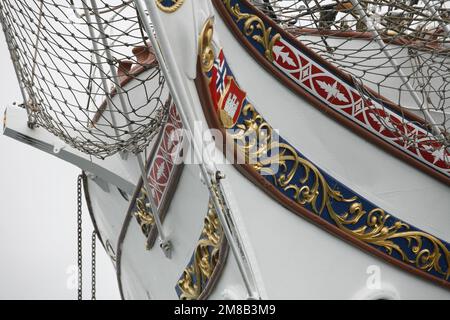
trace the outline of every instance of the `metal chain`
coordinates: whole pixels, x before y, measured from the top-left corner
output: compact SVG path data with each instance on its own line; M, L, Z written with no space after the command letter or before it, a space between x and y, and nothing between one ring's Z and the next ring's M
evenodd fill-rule
M78 275L78 300L82 300L82 192L81 188L82 184L82 175L79 175L77 181L77 253Z
M91 280L91 300L96 300L96 242L97 234L95 230L92 233L92 245L91 250L92 248L91 254L92 252L91 261L91 273L92 271Z

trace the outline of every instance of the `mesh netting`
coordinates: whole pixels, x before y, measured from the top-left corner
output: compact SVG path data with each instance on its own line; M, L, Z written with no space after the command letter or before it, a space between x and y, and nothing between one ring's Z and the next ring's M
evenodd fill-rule
M0 0L0 18L24 93L30 121L45 128L66 142L84 152L102 158L123 150L140 151L148 144L166 117L169 94L153 53L143 30L133 1L116 0ZM425 120L438 139L448 146L450 133L450 1L406 0L343 0L253 0L258 6L283 27L324 58L344 70L391 102L415 113Z
M440 141L448 146L450 138L450 1L388 0L375 0L371 1L361 0L252 0L258 7L284 28L321 56L349 73L389 101L411 111L425 120Z
M88 154L103 158L123 150L137 152L143 149L155 135L166 116L169 93L152 49L149 45L133 1L106 0L0 0L0 16L4 32L22 87L31 123L43 127L70 145Z

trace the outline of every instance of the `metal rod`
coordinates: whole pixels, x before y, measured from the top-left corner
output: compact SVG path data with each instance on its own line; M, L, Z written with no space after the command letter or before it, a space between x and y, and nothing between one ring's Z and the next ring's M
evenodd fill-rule
M128 109L123 95L124 91L120 85L120 80L116 70L112 64L113 58L109 49L109 45L104 27L98 13L98 8L95 0L91 0L91 5L99 30L105 53L109 62L111 74L114 80L116 91L119 96L120 102L124 116L127 121L127 126L131 135L134 130L128 115ZM152 194L152 189L148 182L145 167L146 169L146 163L141 159L142 153L136 153L136 157L140 168L144 186L147 192L150 205L158 232L161 243L161 247L166 257L170 258L171 252L171 244L166 238L157 210Z
M260 295L246 248L239 231L236 226L235 219L229 207L223 188L219 180L216 179L216 175L219 171L215 167L214 161L207 155L202 153L199 147L200 143L193 137L190 118L194 121L196 119L192 115L188 116L186 112L191 112L194 108L193 103L183 84L177 83L175 79L182 79L180 72L176 67L169 69L167 65L167 61L174 66L176 65L176 61L169 49L164 57L157 39L150 25L150 18L146 15L141 0L136 0L135 2L145 29L151 42L175 103L178 107L179 113L190 139L193 143L194 152L197 159L205 159L199 165L201 174L207 186L214 203L218 216L235 258L250 299L260 299ZM152 14L156 8L153 1L144 1L147 10L152 16L152 20L156 26L162 25L157 14ZM161 28L158 33L159 38L164 37L163 31ZM214 169L210 170L205 166L205 162L209 163ZM221 200L227 209L222 208ZM219 200L218 196L223 198Z
M450 37L450 26L444 22L440 15L431 3L431 1L429 0L422 0L424 4L431 13L432 15L437 17L439 22L439 23L443 29L447 37Z
M41 0L41 3L39 9L38 28L36 36L35 51L33 57L33 63L31 75L31 86L34 86L34 80L36 67L37 63L37 57L39 45L40 40L39 42L40 37L42 24L43 8L44 3L43 0Z
M97 62L97 66L102 74L106 74L103 68L101 57L99 54L99 49L97 44L95 40L96 38L94 31L92 27L92 21L90 16L88 7L84 1L82 1L84 11L93 47L95 52L94 53ZM106 100L107 105L110 112L112 122L114 131L117 138L121 137L117 128L117 124L111 103L111 99L108 93L109 91L108 85L106 80L101 74L100 76L104 92L105 92Z
M118 76L117 72L113 64L114 60L109 49L110 47L107 38L106 33L104 29L103 24L98 13L98 8L95 0L90 0L92 8L100 34L101 41L105 49L105 51L108 61L108 63L112 77L113 77L116 91L119 98L124 117L127 121L127 126L131 135L133 131L133 127L129 118L128 117L128 110L126 102L123 96L124 92L120 84L120 80Z
M139 165L144 186L147 192L147 196L150 206L151 211L158 231L158 235L160 239L160 245L166 257L170 259L171 257L171 252L172 246L170 242L165 235L156 204L155 203L152 192L151 191L152 189L148 181L146 170L146 166L142 158L142 153L138 153L140 154L135 154Z
M350 0L353 5L363 20L366 25L368 30L372 33L373 37L383 53L389 61L393 68L394 68L413 98L420 110L422 110L425 116L432 126L431 127L433 133L438 136L442 136L437 124L434 119L430 113L426 108L422 108L423 102L411 85L408 79L401 69L401 67L396 64L394 59L388 50L385 50L386 45L383 40L379 33L375 28L371 20L361 6L358 0Z

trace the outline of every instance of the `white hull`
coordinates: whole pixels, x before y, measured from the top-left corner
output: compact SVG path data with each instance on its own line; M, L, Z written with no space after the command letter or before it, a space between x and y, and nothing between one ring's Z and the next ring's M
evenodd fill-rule
M224 183L235 214L251 251L252 262L262 297L272 299L398 299L441 299L450 297L447 290L401 270L348 244L307 221L296 216L250 182L231 165L223 165L219 167L226 177ZM274 128L279 128L281 135L327 172L370 201L421 229L431 231L441 239L450 239L448 187L387 153L346 129L317 110L304 100L300 99L261 68L239 44L215 12L216 32L236 78L258 110ZM122 246L120 281L124 298L143 299L178 299L174 288L185 266L188 265L200 234L207 209L209 194L201 181L198 166L186 164L184 169L163 225L174 245L173 257L169 261L156 246L149 251L144 250L145 238L135 220L131 218ZM246 291L232 254L230 254L219 281L210 296L211 299L234 298L246 298ZM177 43L182 36L170 21L165 26L172 43ZM370 288L372 270L380 270L380 287ZM200 105L192 80L186 78L185 82L196 105ZM94 206L94 214L105 217L109 215L102 206ZM199 109L193 110L204 129L208 126ZM173 46L174 52L177 56L185 54L183 47ZM113 195L110 201L122 201Z
M237 166L217 162L220 151L217 147L204 149L206 163L198 164L186 163L177 169L180 177L169 181L173 186L169 202L162 224L165 234L172 246L170 259L159 247L159 241L147 248L149 242L135 216L135 200L140 194L140 170L134 155L128 152L128 158L118 154L106 160L93 160L68 147L56 155L87 171L86 190L93 220L104 246L116 267L119 285L123 299L179 299L183 276L196 261L200 238L213 231L205 229L211 202L217 210L219 235L218 245L209 251L199 253L207 257L220 249L217 261L197 259L211 267L202 292L191 293L197 298L225 299L450 299L448 276L433 282L427 270L415 270L412 262L398 262L406 271L393 264L390 255L378 248L381 259L364 250L354 233L316 225L307 214L302 214L271 191L269 184L264 185L253 182L239 172ZM208 75L197 64L203 26L209 17L214 17L213 47L215 51L214 63L222 49L240 89L246 93L246 97L268 124L317 168L334 178L341 185L347 187L364 202L369 202L399 219L425 232L441 243L450 240L450 201L448 185L382 149L363 135L358 135L313 106L311 102L295 93L264 68L235 37L217 10L212 7L209 0L188 0L174 15L158 11L153 1L149 7L169 73L173 99L184 120L205 130L211 126L199 80ZM52 141L40 129L30 130L20 126L15 118L6 127L6 134L25 141L30 137L51 145ZM150 82L127 92L134 105L139 105L146 89L152 90L154 83ZM414 109L412 100L393 89L381 93L393 101ZM196 137L183 154L188 159L194 159L192 145L200 143ZM154 139L147 151L160 148L158 139ZM364 40L351 40L348 45L364 46ZM393 76L387 85L395 88L398 84ZM106 114L96 125L101 126L109 118ZM367 86L379 79L365 78ZM205 181L205 171L211 175L211 181ZM131 194L129 185L136 188L135 195ZM135 79L126 85L132 89ZM224 178L216 175L217 170L224 174ZM143 118L149 110L142 108ZM371 221L367 216L366 226L370 226ZM34 144L47 152L48 148ZM119 95L111 99L117 103ZM332 43L341 39L329 39ZM322 218L320 212L315 218Z

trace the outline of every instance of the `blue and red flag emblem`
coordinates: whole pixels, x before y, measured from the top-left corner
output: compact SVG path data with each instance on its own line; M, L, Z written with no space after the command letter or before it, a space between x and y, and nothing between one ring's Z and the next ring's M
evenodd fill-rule
M222 50L221 50L213 65L211 72L209 88L212 99L222 125L226 128L231 128L236 124L242 109L246 97L246 93L240 89L229 70Z

